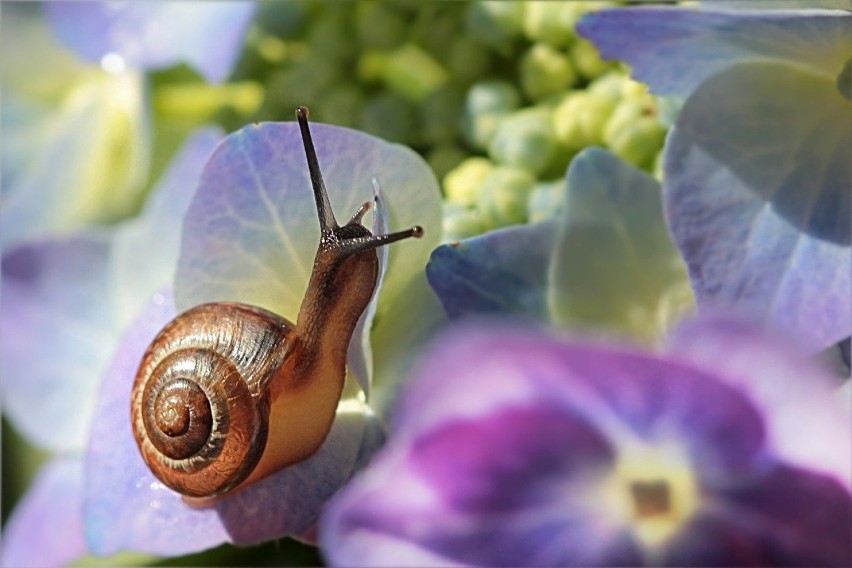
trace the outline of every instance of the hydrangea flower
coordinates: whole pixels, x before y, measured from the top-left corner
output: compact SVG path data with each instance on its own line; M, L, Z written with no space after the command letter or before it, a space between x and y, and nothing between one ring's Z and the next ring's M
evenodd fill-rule
M176 311L204 301L229 299L259 305L294 320L319 236L301 140L296 123L268 123L246 127L228 137L212 154L194 194L188 192L197 185L185 178L172 191L184 192L184 201L160 192L143 221L119 229L87 272L72 272L77 296L68 298L61 278L81 255L73 255L76 240L60 242L69 254L26 252L4 264L0 315L3 331L15 328L23 343L50 340L66 358L75 354L69 335L90 325L90 313L113 322L107 333L92 324L91 334L83 335L106 354L72 386L64 369L76 370L80 362L58 358L24 366L23 353L15 360L3 354L3 377L22 377L4 387L4 405L46 421L40 434L48 444L63 436L56 425L77 417L83 439L64 446L77 459L56 461L39 480L12 519L4 543L4 563L63 563L74 556L39 558L41 540L57 534L65 521L85 531L85 546L96 555L132 550L167 556L205 549L223 542L250 544L310 529L323 502L362 464L384 437L381 424L357 387L341 402L333 429L316 455L204 509L191 508L155 478L145 466L132 439L128 415L130 387L144 349ZM408 307L408 291L426 288L421 273L429 251L439 237L440 213L438 184L423 160L410 150L349 130L316 124L311 128L334 210L354 210L370 193L371 178L379 179L385 192L389 227L422 224L428 235L403 251L388 250L388 269L376 310L385 320L352 341L360 355L358 379L367 393L373 377L388 383L405 364L407 345L436 318L426 317L406 334L396 334L393 324ZM52 416L40 416L38 403L48 391L86 389L82 410L68 406L50 408ZM63 324L53 337L45 337L44 311ZM81 553L84 536L72 531L67 537L71 552ZM175 237L164 247L152 247L163 231ZM13 337L3 336L0 346L13 350ZM171 263L161 263L162 250L170 251ZM170 287L173 275L176 301L172 302ZM57 525L43 525L44 518L57 519ZM20 391L16 397L8 396L7 387ZM151 270L152 264L169 270Z
M209 81L223 81L233 69L244 35L256 6L252 3L192 3L53 2L7 5L2 22L3 59L0 78L3 87L2 120L4 125L3 186L0 240L5 248L30 239L64 233L89 225L112 223L136 213L144 199L153 162L159 160L151 143L155 135L144 72L185 61L196 67ZM159 147L173 147L162 140L154 140Z
M635 77L647 83L655 94L686 99L666 143L664 166L664 193L667 223L687 265L700 308L708 311L720 306L761 318L772 326L802 337L807 348L821 350L852 334L852 236L849 182L852 171L847 149L852 145L850 50L851 13L846 10L719 10L711 2L702 10L667 7L635 7L601 11L585 16L578 26L579 32L594 42L605 58L619 58L630 64Z
M573 342L543 331L491 322L458 328L430 349L401 399L389 442L363 471L333 499L320 527L320 544L332 565L410 566L481 565L533 566L592 565L850 565L852 455L852 418L835 397L834 380L784 341L763 336L747 324L716 318L691 323L672 336L666 353L659 355Z

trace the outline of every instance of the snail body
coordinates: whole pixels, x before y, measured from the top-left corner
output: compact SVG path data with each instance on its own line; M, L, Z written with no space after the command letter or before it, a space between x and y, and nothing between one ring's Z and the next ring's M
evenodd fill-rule
M321 236L308 286L295 324L267 310L235 302L205 303L180 314L161 330L142 358L131 393L131 422L137 445L146 464L163 483L187 497L211 497L241 487L309 457L319 448L331 427L344 384L347 347L359 317L369 303L378 279L377 247L423 233L420 227L375 237L359 223L371 204L366 202L346 225L338 225L332 212L309 131L306 108L300 107L297 111L321 228Z

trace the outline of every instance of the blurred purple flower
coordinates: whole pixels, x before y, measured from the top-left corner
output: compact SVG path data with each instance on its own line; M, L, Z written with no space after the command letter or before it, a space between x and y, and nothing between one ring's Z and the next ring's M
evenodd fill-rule
M146 70L158 70L184 61L196 69L211 83L221 83L230 75L240 53L245 33L256 9L255 2L88 2L58 1L46 3L46 15L57 37L84 59L108 67L125 66Z
M850 490L852 427L848 410L838 404L833 379L781 341L764 337L747 325L721 319L695 322L674 335L666 356L571 343L540 331L467 326L448 335L424 356L422 366L402 397L391 439L368 468L333 499L320 527L320 543L332 565L507 565L511 566L606 565L849 565L852 504Z
M665 145L664 197L668 225L688 268L700 309L732 308L801 338L806 346L816 352L852 335L852 194L849 190L852 168L847 149L852 145L852 128L849 36L852 31L852 13L845 10L790 10L724 11L709 3L705 10L676 7L634 7L601 11L585 16L577 26L580 33L594 42L604 57L627 61L637 79L646 82L654 93L686 99Z

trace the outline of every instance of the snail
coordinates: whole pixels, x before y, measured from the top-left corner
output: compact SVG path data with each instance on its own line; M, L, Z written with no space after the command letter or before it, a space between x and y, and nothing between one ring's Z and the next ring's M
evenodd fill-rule
M307 459L321 446L331 427L344 384L347 347L357 322L374 292L378 276L378 247L407 238L423 236L419 226L391 234L374 235L360 223L371 204L367 201L345 225L339 226L332 211L309 130L307 107L295 110L306 155L321 231L321 235L308 285L295 324L267 310L235 302L206 303L192 308L176 317L161 330L143 355L131 393L131 425L142 457L155 476L167 486L190 498L212 497L242 487L283 468Z

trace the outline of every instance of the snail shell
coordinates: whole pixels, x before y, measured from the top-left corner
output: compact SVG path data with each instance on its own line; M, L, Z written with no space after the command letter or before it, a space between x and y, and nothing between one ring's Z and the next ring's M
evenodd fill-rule
M145 462L163 482L184 495L201 497L215 495L235 487L251 473L263 453L267 440L270 402L267 385L282 363L292 343L294 325L280 316L259 308L235 303L202 304L180 315L163 329L144 355L133 389L132 414L133 431Z

